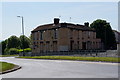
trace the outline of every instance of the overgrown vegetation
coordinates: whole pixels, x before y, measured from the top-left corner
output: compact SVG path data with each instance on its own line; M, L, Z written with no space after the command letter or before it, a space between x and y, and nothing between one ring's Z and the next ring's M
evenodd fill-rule
M31 48L27 48L25 49L24 50L24 52L31 52ZM18 52L23 52L23 50L23 49L19 49Z
M19 49L14 48L10 48L8 53L11 55L19 53L18 50Z
M36 56L30 57L27 56L23 57L17 57L19 58L23 58L36 59L49 59L62 60L73 60L86 61L96 61L109 62L120 62L120 59L111 57L81 57L67 56Z
M0 71L1 72L14 68L15 65L10 63L4 62L0 62L0 68L1 66Z
M30 47L31 43L31 38L29 38L25 36L22 35L19 37L12 35L14 36L12 36L5 40L0 43L2 46L2 55L10 55L17 54L23 51L23 48L25 52L30 52L31 51ZM23 41L23 39L24 39L24 40ZM23 44L24 44L24 45L23 46Z
M104 45L104 49L108 50L109 49L116 49L117 48L117 44L115 39L115 35L113 31L112 30L110 23L105 20L98 19L94 21L90 26L90 27L95 29L96 31L96 37L99 38L100 38Z
M5 49L6 54L3 55L16 55L24 51L23 50L23 49L11 48L9 49ZM31 48L26 48L25 47L24 52L31 52Z

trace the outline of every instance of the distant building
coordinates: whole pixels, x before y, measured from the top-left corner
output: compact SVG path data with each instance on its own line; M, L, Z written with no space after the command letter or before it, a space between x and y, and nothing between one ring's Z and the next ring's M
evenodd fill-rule
M54 23L42 25L39 26L32 31L31 30L32 36L32 53L50 52L55 51L70 51L81 50L96 49L100 49L102 48L101 43L101 39L97 39L96 37L96 33L94 29L89 27L89 23L85 23L84 25L68 23L59 23L59 18L54 18Z
M119 32L115 30L113 30L114 34L115 34L116 42L119 43L120 43L120 32Z
M112 31L114 32L117 44L117 51L118 49L120 53L120 32L119 32L115 30Z

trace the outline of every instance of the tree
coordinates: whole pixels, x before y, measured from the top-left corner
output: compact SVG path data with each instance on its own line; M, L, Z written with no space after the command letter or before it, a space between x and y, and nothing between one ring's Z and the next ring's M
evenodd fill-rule
M30 38L31 38L31 35L30 38L27 37L22 35L19 38L13 35L13 36L9 37L8 39L4 40L4 41L0 42L0 44L3 47L1 48L2 50L1 51L2 51L2 53L4 55L4 54L9 54L11 53L14 52L14 53L17 53L16 51L17 51L17 49L21 49L24 48L25 49L25 48L28 48L29 49L31 44L31 39ZM25 39L23 40L23 39ZM24 38L23 37L24 37ZM23 45L24 44L24 45ZM29 50L28 51L29 51Z
M114 31L113 33L111 26L110 27L110 23L107 22L107 21L99 19L95 20L90 26L90 27L95 29L96 31L96 36L97 38L101 38L101 42L102 41L104 45L104 49L116 49L116 43L115 36Z
M19 37L20 41L20 46L22 49L25 48L29 48L30 46L30 39L27 37L22 35Z
M1 42L2 48L2 53L4 56L6 46L7 44L7 39Z
M15 36L11 36L9 39L8 37L7 46L8 49L13 48L20 48L20 42L19 38Z

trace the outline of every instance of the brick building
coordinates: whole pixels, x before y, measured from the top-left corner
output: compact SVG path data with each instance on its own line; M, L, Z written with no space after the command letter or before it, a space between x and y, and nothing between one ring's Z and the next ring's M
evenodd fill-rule
M94 29L89 27L89 23L85 23L84 25L68 23L59 23L59 19L58 18L54 18L54 23L42 25L39 26L32 31L31 30L32 36L32 53L50 52L55 51L69 51L80 50L97 49L101 49L102 45L101 47L101 40L96 38L96 33Z

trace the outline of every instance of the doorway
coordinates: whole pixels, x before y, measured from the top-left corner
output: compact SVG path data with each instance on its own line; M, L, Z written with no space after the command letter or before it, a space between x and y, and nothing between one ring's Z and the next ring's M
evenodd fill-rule
M73 50L74 45L74 41L70 41L70 50Z
M86 42L82 42L82 49L85 50L86 50Z

